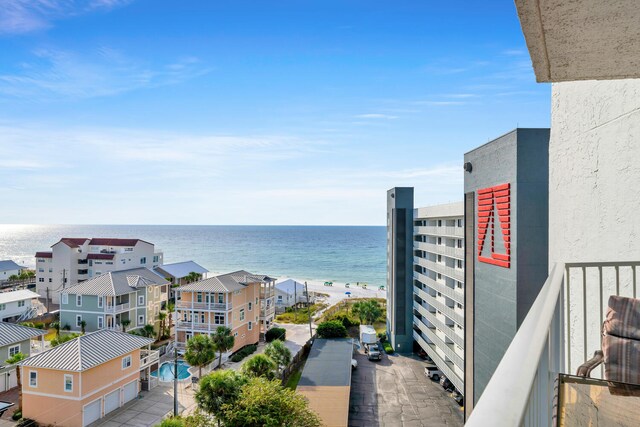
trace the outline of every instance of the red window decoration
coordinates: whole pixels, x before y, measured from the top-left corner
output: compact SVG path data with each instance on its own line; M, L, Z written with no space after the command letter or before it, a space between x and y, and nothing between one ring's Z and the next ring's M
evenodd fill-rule
M478 209L478 261L506 268L510 268L510 184L505 184L483 189L477 191ZM504 249L504 253L496 252L496 238L501 238ZM498 227L501 232L495 232Z

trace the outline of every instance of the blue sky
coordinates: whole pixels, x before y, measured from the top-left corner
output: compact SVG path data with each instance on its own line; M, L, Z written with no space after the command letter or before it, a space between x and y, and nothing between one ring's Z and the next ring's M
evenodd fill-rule
M1 223L246 224L385 224L385 192L391 186L415 186L418 206L462 200L463 153L516 127L547 127L550 119L550 86L536 83L512 0L476 2L456 1L248 1L0 0L0 196L4 204L17 207L0 212Z

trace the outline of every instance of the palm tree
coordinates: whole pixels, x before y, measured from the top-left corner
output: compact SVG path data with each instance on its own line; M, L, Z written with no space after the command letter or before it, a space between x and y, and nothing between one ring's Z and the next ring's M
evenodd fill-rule
M17 275L13 274L14 275L10 275L8 280L11 281L16 281L20 279L21 278Z
M20 366L16 366L16 372L18 391L18 406L17 410L21 412L22 406L22 392L21 375L21 371ZM6 363L11 364L16 364L25 359L26 355L21 352L17 353L9 359L6 360Z
M167 313L161 310L158 314L158 319L160 323L157 340L160 341L165 332L165 322L167 317Z
M374 300L369 300L364 303L364 317L368 324L372 324L382 315L382 311L378 302Z
M146 324L140 331L140 334L145 337L149 337L147 338L153 337L154 333L155 333L154 328L154 326L150 324Z
M211 338L214 344L215 348L219 353L219 361L218 368L222 367L221 366L222 360L222 354L232 349L235 343L235 339L232 333L231 329L225 326L219 326L216 330L211 336Z
M360 323L364 323L364 307L363 302L357 302L352 305L352 314L359 318Z
M279 371L280 371L291 363L292 356L290 351L281 340L275 340L265 346L264 354L266 355L274 361L278 366Z
M224 412L223 408L225 404L233 404L237 399L241 391L241 387L247 383L247 377L233 370L217 370L200 379L199 387L195 395L195 399L200 409L214 416L220 426L221 422L224 418Z
M86 325L86 321L82 320L80 323L81 329L81 333L84 334L85 334Z
M206 366L216 359L215 350L213 340L207 335L201 334L195 336L187 341L186 350L184 356L185 360L192 366L198 366L199 370L199 378L202 378L202 367Z
M168 335L171 335L172 320L174 309L175 311L175 305L173 302L169 301L166 305L166 309L168 316L168 331L169 329Z
M126 333L126 329L131 323L131 321L127 319L121 321L122 329L123 334L125 331Z
M53 321L55 322L51 322L49 326L54 329L55 329L56 333L56 338L58 338L60 333L60 322L58 321Z
M185 275L185 281L188 283L192 283L197 281L201 279L202 275L198 273L194 272L190 272L186 277Z
M257 354L245 362L242 366L241 371L246 375L252 377L263 377L270 380L274 378L277 367L275 362L268 356L264 354Z

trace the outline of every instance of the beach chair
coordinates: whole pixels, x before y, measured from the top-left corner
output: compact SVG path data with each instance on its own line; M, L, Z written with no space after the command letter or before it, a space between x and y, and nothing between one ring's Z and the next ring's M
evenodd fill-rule
M606 317L603 323L602 349L595 352L593 358L587 361L578 368L577 375L588 378L593 370L604 362L604 372L606 380L630 384L640 384L640 299L612 295L609 299Z

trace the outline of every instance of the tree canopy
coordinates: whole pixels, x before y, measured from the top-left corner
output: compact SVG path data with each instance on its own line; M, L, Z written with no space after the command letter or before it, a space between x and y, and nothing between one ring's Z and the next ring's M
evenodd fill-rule
M264 354L256 354L243 364L241 369L244 374L251 377L263 377L267 379L274 379L277 368L276 362L275 362L268 356Z
M199 377L202 378L202 368L215 360L215 346L213 340L207 335L201 334L193 337L187 341L185 354L184 355L185 360L191 365L199 367Z

